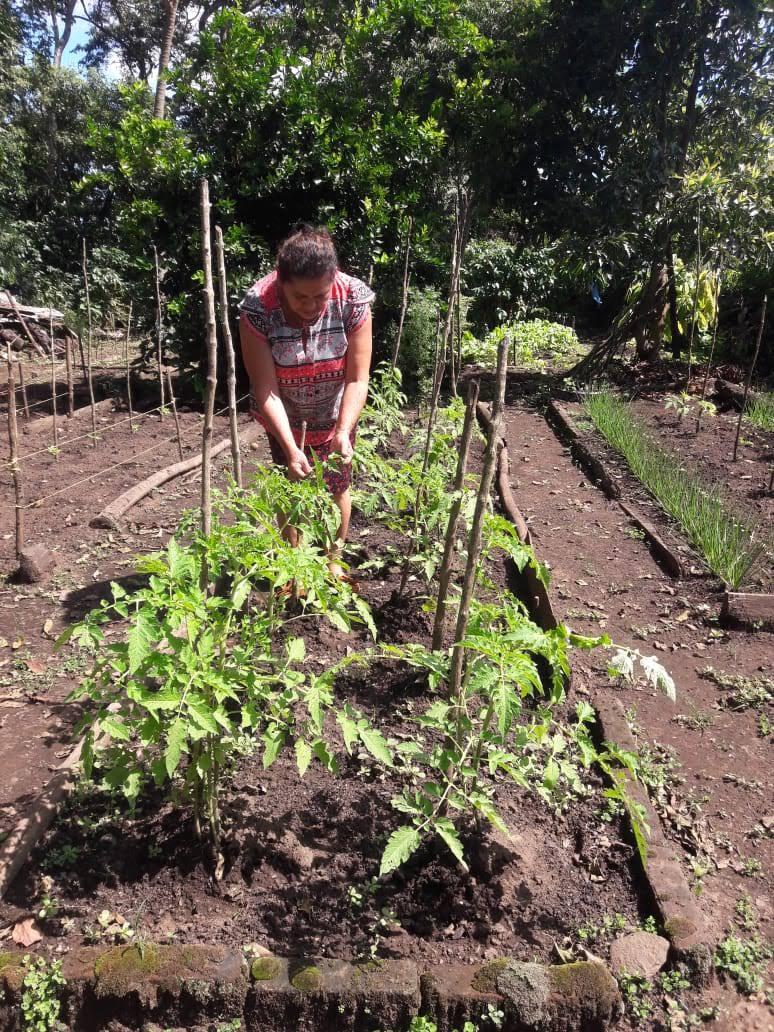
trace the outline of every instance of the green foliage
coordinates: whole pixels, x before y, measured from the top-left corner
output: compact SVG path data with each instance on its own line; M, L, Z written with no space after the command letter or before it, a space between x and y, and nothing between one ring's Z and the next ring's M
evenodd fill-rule
M559 323L536 319L531 321L500 325L489 334L484 341L478 341L468 334L463 341L463 360L491 367L495 364L500 342L506 337L510 343L508 363L538 370L567 364L580 358L584 350L572 328Z
M759 428L767 431L774 432L774 392L753 394L746 404L744 416L750 423Z
M409 292L409 300L402 337L400 363L405 382L412 385L412 393L420 396L424 394L433 377L435 351L438 334L438 321L441 308L439 291L432 287L418 288L412 287Z
M690 335L692 325L697 336L697 342L712 329L716 316L717 278L709 268L700 269L698 277L698 292L696 269L688 267L681 259L675 257L674 261L678 324L679 333L686 338ZM640 297L650 274L648 269L642 277L634 282L627 292L624 309L619 317L618 324L622 326L629 320ZM668 343L672 340L671 321L666 320L663 331L663 340Z
M27 970L22 985L21 1011L23 1032L56 1032L61 1026L59 1020L61 1009L60 993L66 982L61 972L61 961L52 961L50 965L43 956L34 960L29 956L24 956L23 962Z
M750 575L766 554L768 544L761 528L736 511L732 503L718 486L711 487L698 474L653 440L628 404L610 390L590 391L584 401L585 408L597 428L616 450L624 456L635 474L662 505L680 524L713 571L733 588L739 587Z
M772 949L756 937L746 940L733 935L728 935L717 946L714 957L715 966L718 971L726 974L733 980L740 992L751 995L761 990L768 960L772 957Z

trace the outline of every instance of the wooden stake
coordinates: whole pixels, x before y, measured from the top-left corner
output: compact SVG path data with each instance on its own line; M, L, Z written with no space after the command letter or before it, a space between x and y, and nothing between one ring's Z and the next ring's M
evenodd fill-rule
M455 700L460 694L463 676L464 650L461 643L467 632L471 601L473 596L482 542L484 514L489 503L491 488L495 470L500 425L504 401L507 376L508 338L504 338L499 344L498 353L496 394L492 409L492 422L484 457L483 466L467 548L467 558L455 631L449 685L449 697Z
M474 379L469 382L467 400L456 473L453 489L455 497L449 514L443 556L438 576L439 584L432 639L433 652L441 649L445 618L445 605L452 573L452 559L463 498L462 497L470 443L474 424L479 391L479 381Z
M235 357L229 317L228 295L222 227L215 226L215 244L219 283L221 327L225 346L230 429L232 457L235 481L240 490L243 486L242 469L236 403L236 386Z
M688 364L686 390L690 390L690 384L692 372L693 348L700 281L701 267L701 203L699 199L697 211L697 246L696 279L693 299L691 328L690 330L688 354Z
M54 346L53 321L52 310L49 304L49 318L51 365L52 422L54 455L56 463L58 463L58 444L57 395L56 360Z
M22 361L18 360L17 364L23 405L25 418L28 422L30 418L28 399L26 388Z
M129 356L129 348L132 313L132 303L130 302L128 309L124 352L125 362L127 404L129 413L130 427L132 427L133 419L133 407L131 387L131 378Z
M14 486L15 506L15 545L16 555L19 559L24 546L24 488L22 474L18 457L18 430L13 362L10 343L7 348L8 404L8 429L10 452L10 464Z
M176 400L173 391L170 371L167 367L166 372L167 386L168 394L172 411L176 429L178 450L180 461L183 461L183 454L181 430L176 404Z
M700 402L705 401L710 372L714 358L719 320L719 302L723 269L723 263L721 259L718 270L715 303L716 306L715 311L711 349L707 363L701 391ZM700 430L703 411L701 404L699 404L695 429L695 433L698 434Z
M209 535L211 528L212 509L211 496L211 454L215 397L217 378L217 337L212 267L210 223L210 201L208 180L204 177L200 182L200 209L204 282L204 296L207 361L207 370L202 455L201 527L204 535ZM202 573L202 586L208 584L208 570L203 562Z
M160 421L163 422L165 401L163 369L162 342L162 315L160 285L160 274L157 247L153 245L155 276L156 316L157 340L157 364L160 394Z
M768 298L768 294L764 296L755 349L746 380L743 398L738 420L732 457L732 461L736 461L742 421L747 399L759 353L763 334Z
M402 300L396 342L392 357L391 366L393 370L397 365L408 302L410 277L410 268L409 264L411 247L411 236L413 225L413 217L409 217L407 231L406 244L404 262L403 277Z
M87 349L87 366L86 370L91 410L92 424L92 437L93 447L97 448L97 428L95 403L93 387L92 364L92 317L90 299L88 272L87 247L85 236L82 240L82 265L87 313L87 326L88 330Z
M65 335L65 359L67 387L68 409L67 415L70 420L73 416L74 410L74 388L72 362L72 354L71 350L72 344L72 339L69 335Z

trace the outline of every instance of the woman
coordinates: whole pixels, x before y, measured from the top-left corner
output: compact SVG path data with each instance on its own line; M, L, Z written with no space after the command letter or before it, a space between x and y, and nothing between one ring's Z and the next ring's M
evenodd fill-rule
M276 269L252 286L240 306L240 334L244 361L250 378L252 415L266 428L273 460L286 467L291 480L302 480L310 474L313 455L325 464L324 479L340 511L341 521L332 556L331 571L340 577L342 572L335 560L347 536L351 512L350 478L357 420L367 398L372 344L371 304L375 295L364 282L340 272L335 248L327 230L303 225L279 246ZM333 454L340 458L334 463L326 463ZM304 448L301 439L305 423Z

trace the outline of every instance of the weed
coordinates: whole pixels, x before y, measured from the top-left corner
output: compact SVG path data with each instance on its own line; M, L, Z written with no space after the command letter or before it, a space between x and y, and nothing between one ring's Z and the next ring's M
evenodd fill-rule
M63 1027L59 1021L61 1006L59 995L66 982L61 972L61 962L53 960L49 966L46 959L41 957L33 961L28 954L22 960L27 969L22 985L21 1013L23 1032L53 1032Z
M577 928L577 936L584 943L593 944L603 939L608 939L614 936L617 932L622 931L627 927L627 919L620 913L604 915L599 925L589 922Z
M652 992L654 987L651 981L639 975L632 975L622 972L618 977L619 986L626 1005L634 1017L641 1021L647 1021L653 1012Z
M81 852L77 846L67 843L58 848L54 849L48 850L42 859L40 865L43 870L59 870L74 867L78 860Z
M677 967L670 971L661 973L659 977L659 986L664 993L668 995L678 993L691 988L691 983Z
M655 442L629 405L613 392L606 390L587 394L584 405L598 429L613 447L625 457L634 473L661 504L681 525L714 572L733 588L737 588L763 559L769 545L759 525L750 523L717 488L713 488L676 456Z
M748 399L745 409L745 417L749 422L763 430L774 431L774 392L755 393Z
M748 895L744 895L735 903L735 913L737 921L745 930L752 931L758 926L759 916Z
M699 677L712 682L728 693L721 700L721 704L726 708L736 711L740 711L752 708L759 710L768 705L774 704L774 681L769 678L727 674L721 671L716 671L711 665L703 669L697 671Z
M217 1032L241 1032L243 1027L241 1018L236 1017L227 1023L220 1023L217 1027Z
M771 721L767 715L763 713L759 715L757 723L757 731L760 737L766 738L771 736L774 732L774 722Z
M714 962L717 970L726 974L735 982L739 990L746 995L751 995L761 990L767 962L772 957L772 949L757 939L743 940L734 935L728 935L720 943L715 951Z
M747 877L756 877L762 871L762 865L760 859L753 857L747 857L743 859L742 868L742 874Z

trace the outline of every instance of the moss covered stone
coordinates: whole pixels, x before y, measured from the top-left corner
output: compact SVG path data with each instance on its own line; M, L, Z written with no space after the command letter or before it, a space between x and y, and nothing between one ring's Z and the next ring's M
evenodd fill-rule
M2 973L6 968L15 966L21 962L21 957L17 954L5 952L0 952L0 973Z
M200 979L209 973L209 963L207 955L198 948L190 946L173 946L149 944L133 944L126 947L116 947L102 954L95 962L96 990L99 996L124 995L132 989L150 983L176 989L184 981Z
M278 958L269 956L270 957L261 957L254 960L251 967L251 974L254 980L259 981L267 981L277 978L281 972L281 963Z
M482 966L473 979L471 984L473 989L482 993L497 993L497 976L508 966L510 962L509 958L502 957L491 960Z
M675 943L689 939L695 935L697 931L697 927L691 919L676 915L668 919L664 925L664 931L667 937L671 942Z
M540 1025L544 1018L551 990L546 968L542 964L510 961L496 975L496 990L507 999L511 1010L520 1023L529 1027Z
M308 966L301 969L294 974L290 980L292 986L297 990L307 992L318 990L322 987L322 975L319 969L315 966Z
M613 1014L619 1009L621 1000L617 983L608 969L601 963L585 961L549 967L546 971L553 992L561 997L567 1006L582 1010L588 1006L597 1013Z

